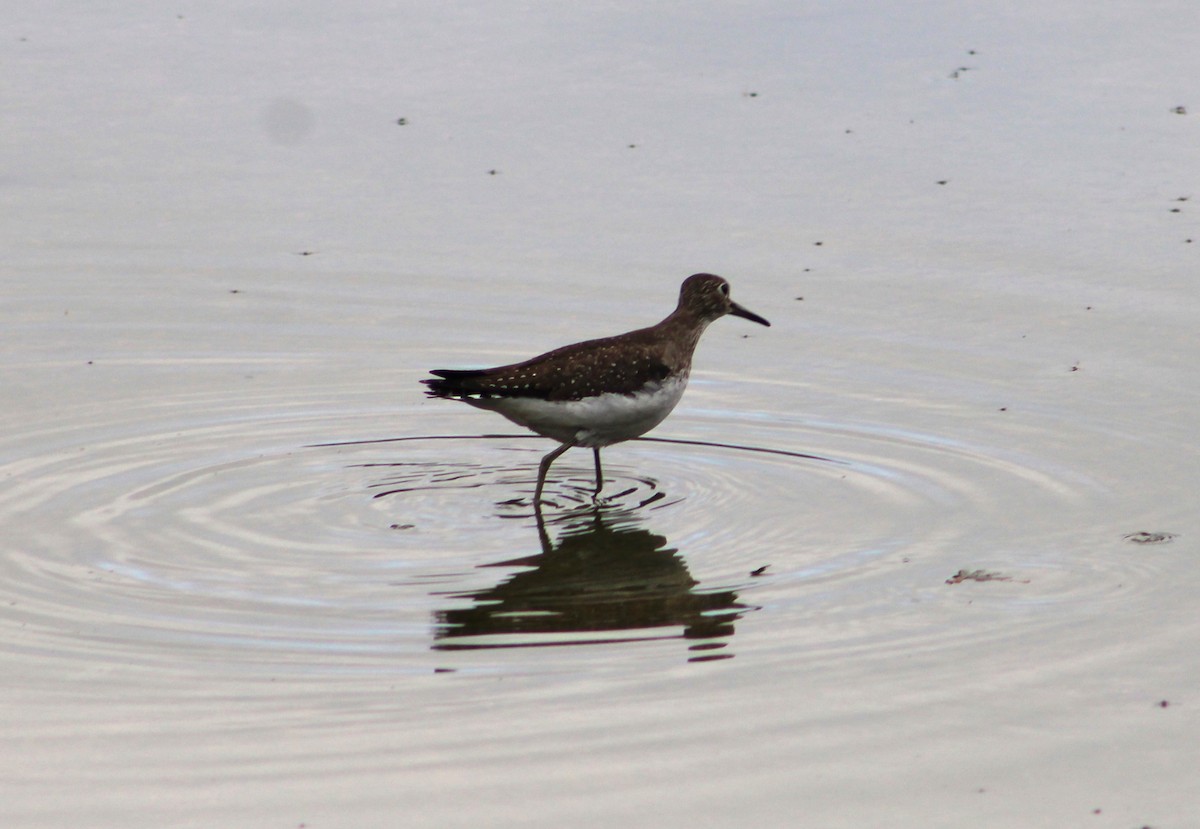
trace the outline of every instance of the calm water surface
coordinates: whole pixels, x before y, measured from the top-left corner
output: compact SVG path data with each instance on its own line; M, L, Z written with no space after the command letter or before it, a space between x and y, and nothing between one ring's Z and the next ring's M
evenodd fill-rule
M82 768L80 796L58 801L55 765L20 766L17 811L31 825L70 813L113 826L150 791L197 808L262 780L269 806L298 824L353 807L369 817L410 802L422 826L518 818L508 799L536 797L547 820L576 820L600 799L606 814L645 814L666 801L685 814L757 798L774 810L822 800L828 775L901 798L913 786L970 815L1019 761L1047 766L1098 742L1096 768L1145 763L1181 721L1182 676L1170 666L1196 633L1189 515L1154 487L1154 468L1195 469L1194 451L1164 422L1155 434L1108 388L1063 365L1031 371L1039 356L963 349L961 340L907 335L903 354L862 341L857 330L766 283L735 279L739 298L776 322L764 333L722 319L708 332L685 402L655 437L606 450L606 500L592 505L590 452L569 453L554 467L542 524L528 503L545 441L516 433L498 417L422 396L416 379L444 353L470 350L430 286L409 278L425 312L399 327L371 323L386 283L329 307L315 295L197 284L172 304L152 296L123 314L80 285L69 309L35 299L8 371L26 390L6 416L3 474L3 644L9 699L29 714L11 727L17 745L57 745ZM1047 809L1086 815L1110 793L1064 783ZM251 343L224 335L241 318L279 319L285 307L301 310ZM523 345L502 316L487 331L512 358ZM670 283L655 291L656 316L675 296ZM1171 533L1161 539L1125 538L1139 531Z
M489 4L243 3L16 5L0 42L5 98L0 210L0 828L449 827L789 827L1189 829L1200 825L1199 570L1200 339L1197 102L1188 96L1200 69L1191 4L987 3L526 4L509 15ZM720 273L771 328L723 318L707 331L682 405L652 436L605 450L606 501L590 504L591 455L569 452L554 465L544 523L529 508L538 459L551 447L487 413L421 395L428 368L496 364L657 321L673 307L681 279L698 270Z

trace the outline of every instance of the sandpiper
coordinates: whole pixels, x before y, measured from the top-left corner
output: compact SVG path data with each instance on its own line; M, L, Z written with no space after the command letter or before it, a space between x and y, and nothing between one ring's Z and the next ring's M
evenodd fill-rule
M767 326L771 323L730 300L730 284L720 276L700 272L683 281L677 308L658 324L615 336L571 344L519 363L477 370L438 369L430 372L437 377L422 380L430 397L455 399L500 414L515 423L562 444L542 458L533 499L538 507L550 464L571 447L593 448L596 479L594 494L598 496L603 486L600 448L643 435L665 419L680 400L689 377L694 349L709 323L729 313Z

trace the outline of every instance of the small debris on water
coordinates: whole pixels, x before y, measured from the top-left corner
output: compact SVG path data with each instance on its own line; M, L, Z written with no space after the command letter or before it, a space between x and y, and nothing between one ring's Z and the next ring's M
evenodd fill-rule
M1177 534L1166 532L1154 532L1140 531L1123 536L1124 540L1139 544L1150 544L1165 543L1170 541L1177 537Z
M993 581L1015 581L1012 577L997 573L980 569L974 570L970 570L961 569L953 576L945 581L946 584L957 584L967 581L976 581L980 582ZM1029 580L1020 580L1020 583L1029 583Z

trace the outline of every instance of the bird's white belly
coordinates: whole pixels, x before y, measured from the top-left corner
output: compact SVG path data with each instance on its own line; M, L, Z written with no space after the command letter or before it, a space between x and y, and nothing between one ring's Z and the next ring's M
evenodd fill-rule
M479 407L494 410L514 422L544 436L582 447L601 447L638 437L658 425L673 409L681 398L687 383L687 376L671 377L660 384L652 384L636 394L618 394L608 393L573 401L549 401L533 398L510 397L467 401Z

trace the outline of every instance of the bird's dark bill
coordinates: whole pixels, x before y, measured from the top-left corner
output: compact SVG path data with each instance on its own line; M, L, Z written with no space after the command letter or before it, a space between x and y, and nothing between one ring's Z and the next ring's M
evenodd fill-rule
M754 313L735 303L731 303L729 314L744 318L756 322L765 326L770 327L770 323L764 318Z

